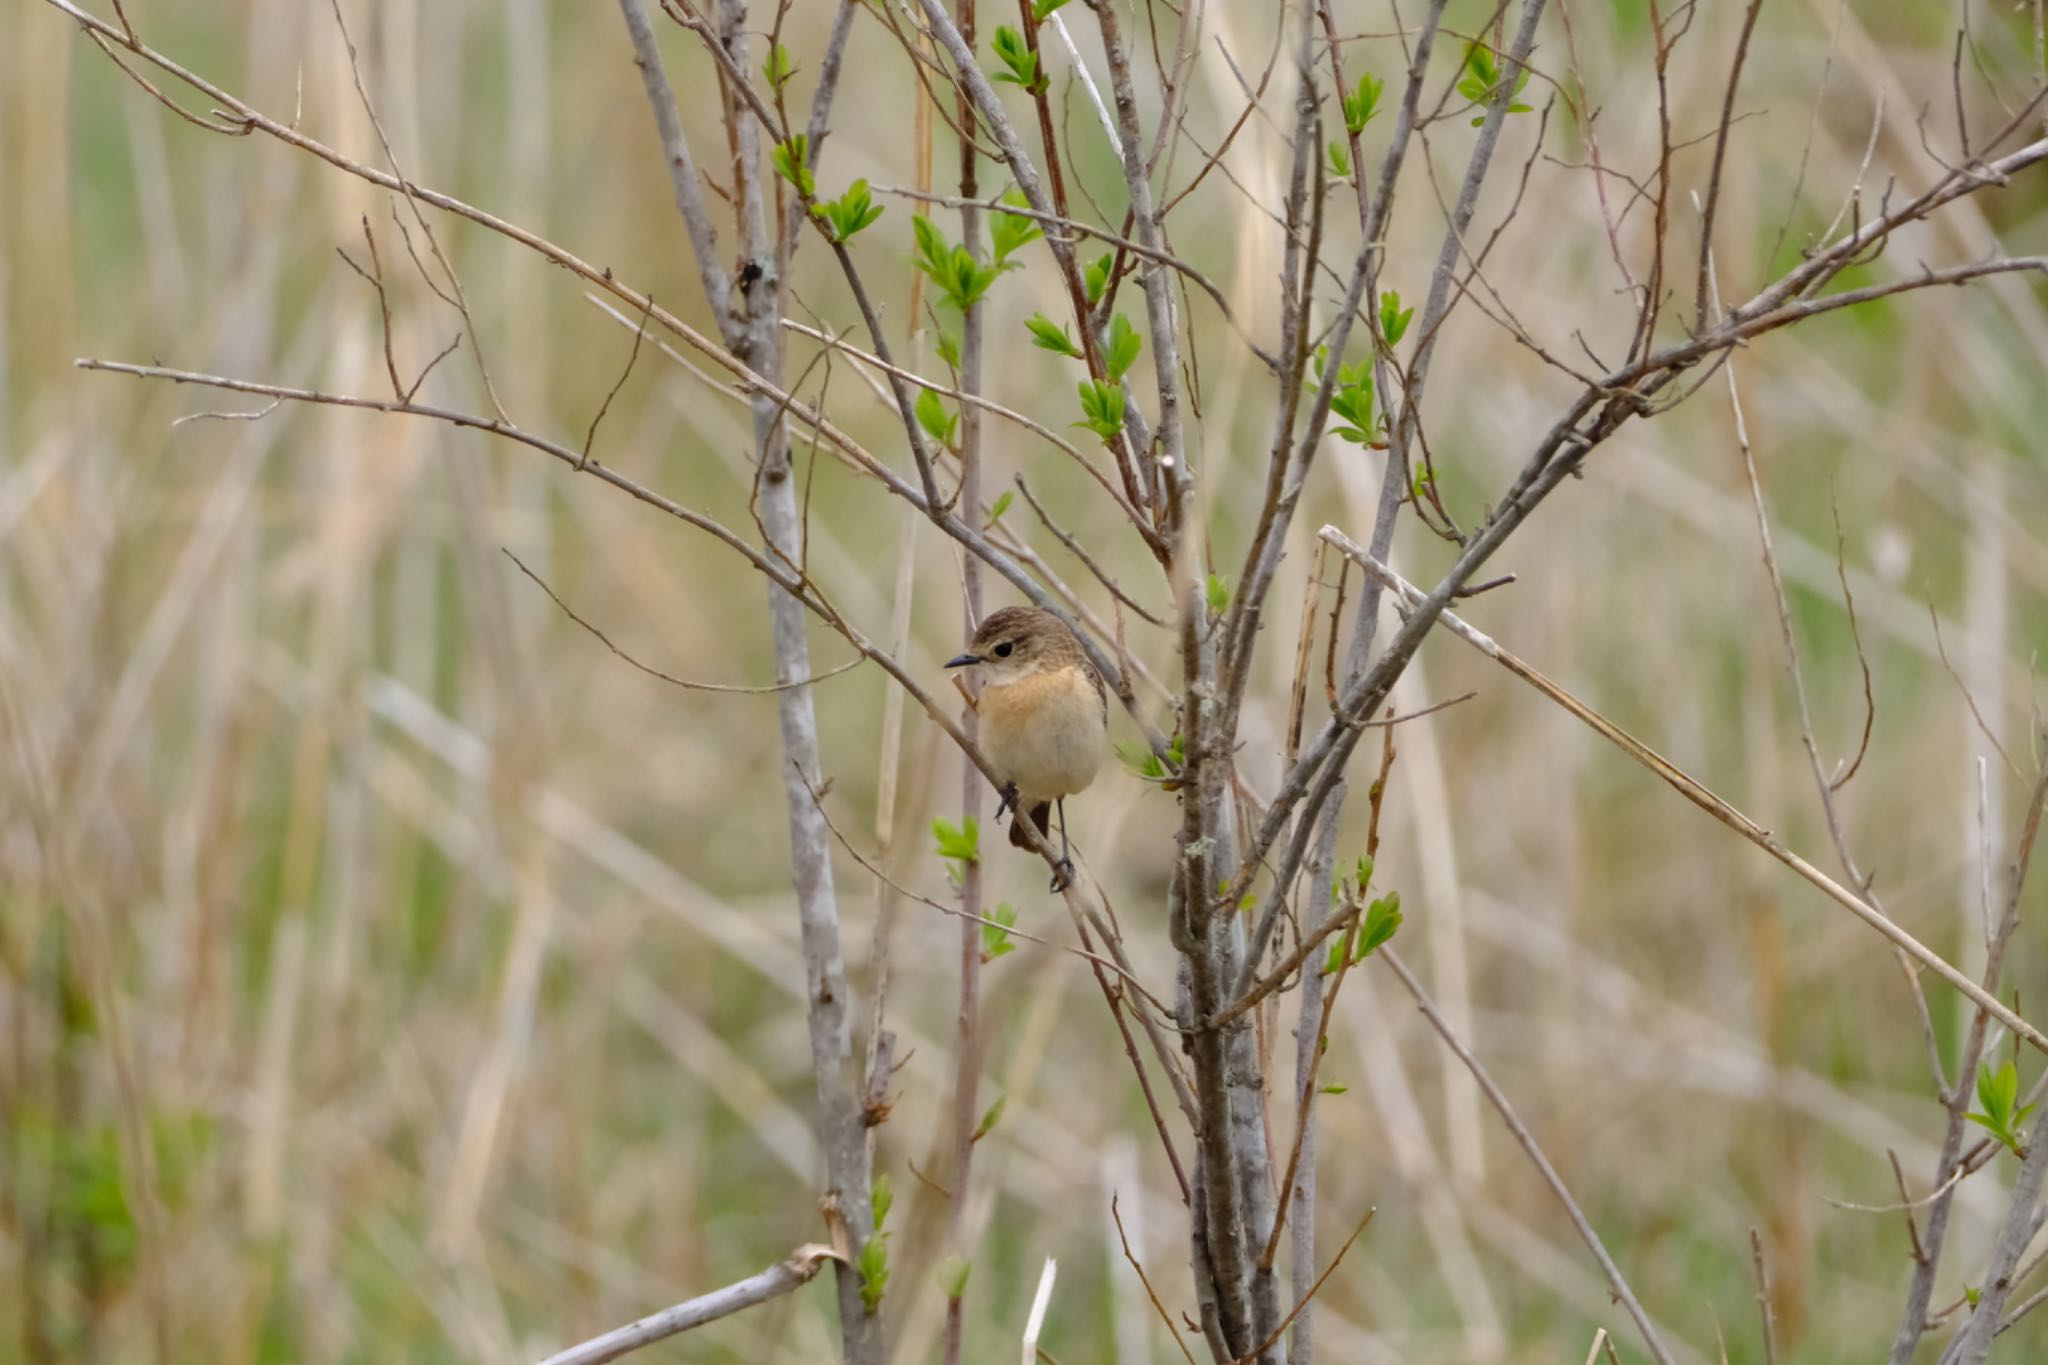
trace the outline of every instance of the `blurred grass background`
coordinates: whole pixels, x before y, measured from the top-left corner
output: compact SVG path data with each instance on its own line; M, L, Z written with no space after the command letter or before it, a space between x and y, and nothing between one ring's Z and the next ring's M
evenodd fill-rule
M675 691L632 670L571 624L497 551L509 547L640 660L709 682L769 679L763 587L708 539L521 450L403 418L286 407L257 422L173 419L262 403L71 369L89 354L367 394L385 390L375 299L334 255L372 222L394 290L394 347L415 371L459 326L404 263L387 197L283 146L201 133L133 89L53 8L21 5L0 54L0 1002L0 1359L355 1362L528 1358L749 1272L817 1234L810 1084L771 699ZM1923 1187L1942 1122L1902 979L1878 940L1455 641L1437 640L1402 685L1404 710L1478 688L1477 700L1401 730L1380 881L1404 891L1404 949L1523 1110L1647 1304L1698 1359L1760 1360L1747 1234L1761 1230L1786 1362L1869 1361L1890 1341L1910 1266L1904 1220L1830 1203L1894 1204L1887 1149ZM1872 751L1845 796L1851 843L1908 929L1965 965L1980 959L1980 779L2001 864L2024 787L1979 732L1930 628L2022 770L2048 618L2048 311L2038 282L2014 277L1879 304L1760 341L1734 361L1786 569L1824 757L1852 754L1864 720L1859 671L1835 570L1836 521L1876 691ZM1828 866L1721 380L1677 411L1627 428L1502 556L1521 581L1470 603L1469 617ZM1399 992L1368 970L1345 992L1325 1072L1322 1246L1378 1213L1323 1297L1324 1348L1337 1360L1580 1361L1598 1325L1635 1342L1550 1196ZM621 25L608 6L359 0L346 8L367 83L407 174L525 224L705 321ZM1031 945L989 967L987 1097L1010 1097L978 1165L968 1359L1009 1358L1043 1257L1062 1263L1044 1347L1065 1362L1177 1358L1118 1249L1110 1194L1170 1309L1191 1311L1178 1205L1110 1021L1077 959ZM1834 216L1871 145L1865 203L1926 184L1947 148L1955 7L1790 2L1766 6L1743 85L1717 235L1723 294L1753 293ZM838 862L848 960L866 984L877 915L894 915L889 1021L911 1053L876 1158L899 1192L890 1312L904 1362L932 1356L941 1306L930 1272L949 1093L956 926ZM474 227L442 219L500 395L519 423L575 444L624 364L631 338L563 275ZM146 41L352 156L380 160L327 6L129 3ZM1488 279L1557 354L1617 354L1630 321L1575 122L1561 107ZM869 634L884 639L908 544L914 662L936 678L959 633L954 551L828 459L814 468L812 568ZM1448 502L1469 524L1569 396L1569 384L1468 308L1438 351L1429 430ZM945 894L925 831L957 781L943 736L913 713L893 809L876 809L886 684L868 667L818 686L835 824L915 890ZM598 458L748 530L745 410L702 376L649 351L599 431ZM1280 192L1282 137L1258 118L1175 221L1174 243L1269 334ZM1155 986L1172 979L1161 919L1173 799L1114 774L1076 804L1082 852ZM1198 300L1202 455L1220 566L1239 557L1273 401L1214 308ZM1275 601L1242 764L1271 789L1314 527L1367 527L1380 457L1333 445L1321 461ZM877 23L860 21L819 183L913 182L906 60ZM1570 17L1607 164L1646 174L1656 145L1649 29L1635 3L1576 3ZM2037 172L1901 237L1867 276L2048 246L2048 191ZM989 425L990 488L1021 472L1145 602L1165 593L1092 485L1028 432ZM1062 309L1047 262L995 290L991 396L1063 428L1072 376L1024 340L1023 317ZM826 1294L815 1288L647 1352L646 1360L823 1361L835 1355ZM1266 54L1273 7L1211 5L1189 127L1213 148ZM2029 88L2027 14L1973 5L1971 125L1980 139ZM1705 3L1671 73L1676 138L1711 130L1742 7ZM1442 228L1420 158L1411 159L1386 282L1419 302ZM1955 1300L1988 1247L2010 1159L1967 1184L1935 1302ZM874 451L898 457L890 411L843 358L805 380ZM856 250L907 342L908 204L890 205ZM1110 149L1056 58L1079 181L1120 217ZM988 870L1029 931L1067 940L1036 864L1003 855ZM704 162L719 143L708 63L672 34L672 69ZM1342 4L1351 67L1398 75L1385 6ZM813 240L795 276L802 309L843 330L857 318ZM2023 1008L2043 996L2040 878L2007 977ZM787 34L806 101L825 0L797 0ZM434 401L485 406L467 344L428 381ZM1441 194L1453 194L1470 130L1450 119L1427 144ZM1019 501L1003 521L1109 607ZM1425 582L1446 548L1406 532L1398 555ZM1165 670L1171 641L1133 619L1133 653ZM2000 1344L2012 1361L2048 1352L2038 1319ZM1564 78L1566 37L1553 14L1537 65ZM1330 212L1332 260L1352 254L1343 190ZM1703 184L1709 145L1679 154L1675 184ZM1490 231L1513 189L1505 167L1480 214ZM1534 116L1516 119L1502 158L1529 156ZM1648 213L1638 205L1622 244L1640 264ZM1966 1017L1930 992L1946 1044ZM820 668L848 654L814 631Z

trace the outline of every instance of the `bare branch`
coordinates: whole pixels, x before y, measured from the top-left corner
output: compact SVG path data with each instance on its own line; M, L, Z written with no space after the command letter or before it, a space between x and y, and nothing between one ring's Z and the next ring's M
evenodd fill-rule
M640 1320L547 1357L540 1365L604 1365L643 1347L790 1292L809 1282L826 1262L844 1260L838 1251L819 1244L807 1244L766 1270L718 1290L674 1305Z
M704 201L701 180L681 124L679 109L662 61L654 30L643 0L618 0L657 129L677 209L684 221L697 269L711 313L723 330L736 322L731 313L730 276L721 264L715 227Z

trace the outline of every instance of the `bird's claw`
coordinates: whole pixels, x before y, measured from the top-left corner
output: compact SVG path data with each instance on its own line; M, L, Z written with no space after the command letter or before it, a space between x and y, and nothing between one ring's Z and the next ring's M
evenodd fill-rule
M1060 893L1073 883L1074 876L1074 866L1071 858L1063 858L1056 866L1049 888L1051 893Z
M1020 794L1016 785L1012 783L1002 788L999 804L994 817L995 821L1000 821L1004 815L1017 807L1020 799Z

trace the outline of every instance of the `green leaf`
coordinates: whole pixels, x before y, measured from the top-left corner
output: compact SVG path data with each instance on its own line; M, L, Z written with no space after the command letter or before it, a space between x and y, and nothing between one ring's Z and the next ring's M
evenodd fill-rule
M950 411L937 393L929 389L923 389L915 401L915 414L919 424L927 434L942 444L950 445L959 421L958 414Z
M957 826L942 818L935 819L931 827L937 843L937 852L941 858L966 863L978 861L978 822L970 816Z
M1326 954L1322 970L1322 975L1331 975L1340 970L1350 958L1353 944L1358 928L1354 925L1343 933L1336 936Z
M951 331L941 329L936 345L937 352L942 361L955 370L959 369L962 363L960 337Z
M1166 779L1169 773L1159 757L1141 743L1119 741L1113 746L1120 760L1134 775L1147 780L1157 781Z
M1106 251L1084 269L1084 284L1087 301L1091 306L1099 304L1106 291L1114 261L1114 256Z
M1031 50L1023 34L1013 27L1004 25L997 28L992 41L992 50L1005 69L993 77L994 81L1012 83L1035 95L1047 88L1047 83L1040 73L1038 55Z
M947 1257L941 1262L937 1272L937 1282L948 1299L957 1300L963 1297L971 1269L971 1262L964 1257L955 1254Z
M1327 1095L1342 1095L1348 1092L1348 1086L1334 1083L1319 1087L1319 1093Z
M994 503L984 523L984 529L994 528L1014 500L1014 490L1006 490Z
M808 200L814 196L815 184L808 164L808 136L801 134L792 136L788 141L776 145L771 152L771 161L778 175L795 187L801 198Z
M1043 229L1034 218L997 209L990 219L991 246L995 263L999 269L1018 268L1008 263L1008 258L1020 248L1044 237ZM1017 208L1030 208L1029 201L1020 191L1014 189L1003 195L1003 202Z
M982 298L1001 272L997 267L980 263L963 247L955 246L949 259L949 273L944 285L949 303L963 313Z
M882 206L873 204L868 184L863 178L855 181L837 200L820 203L816 211L829 227L834 241L843 243L878 219L884 211Z
M935 282L944 271L951 248L944 237L925 214L913 215L913 227L917 250L916 259L917 267Z
M1326 165L1331 179L1341 181L1349 181L1352 171L1348 147L1340 140L1329 141L1326 152Z
M949 259L950 281L945 285L949 302L958 310L964 312L983 297L1002 272L999 267L978 262L964 247L955 246Z
M1056 11L1066 4L1069 0L1034 0L1032 7L1032 15L1035 22L1043 23Z
M878 1232L882 1229L893 1205L893 1189L891 1179L885 1172L876 1176L872 1184L871 1199L874 1226Z
M1108 348L1103 360L1111 382L1119 382L1135 362L1142 348L1142 340L1128 319L1120 313L1112 319L1108 334Z
M1007 1095L1002 1095L997 1098L984 1113L972 1135L971 1141L979 1141L994 1129L1001 1118L1007 1102Z
M941 292L946 303L963 313L982 298L1001 273L997 266L976 261L966 247L950 243L924 215L912 217L917 249L914 263Z
M2016 1063L2009 1060L1998 1068L1980 1067L1976 1084L1977 1096L1983 1107L1983 1113L1969 1113L1965 1117L1987 1129L2004 1145L2017 1154L2022 1151L2018 1128L2037 1106L2018 1107L2019 1077Z
M1966 1119L1976 1123L1990 1131L1999 1142L2017 1156L2022 1150L2018 1134L2006 1126L1996 1123L1989 1116L1980 1113L1972 1112L1965 1115Z
M1465 73L1457 85L1458 93L1471 103L1477 105L1490 105L1500 93L1504 80L1492 50L1475 40L1466 49L1463 66ZM1515 80L1510 95L1519 93L1529 80L1530 72L1525 66ZM1511 102L1506 111L1510 114L1530 111L1530 106ZM1483 112L1470 120L1472 126L1481 126L1486 119Z
M1141 779L1158 784L1168 791L1178 790L1178 771L1185 763L1183 736L1176 733L1168 743L1164 760L1143 744L1118 742L1114 747L1119 759L1130 772Z
M1211 574L1206 577L1204 590L1205 600L1210 611L1214 614L1220 615L1228 609L1232 596L1232 591L1227 581L1219 575Z
M1980 1068L1976 1086L1979 1099L1988 1115L2002 1126L2009 1126L2017 1100L2019 1083L2017 1067L2011 1060L1996 1069Z
M982 944L982 961L988 962L1014 951L1017 945L1011 939L1010 929L1016 924L1017 912L1014 907L1004 903L997 906L987 918L995 923L984 922L980 925Z
M778 90L789 80L795 69L786 48L778 43L772 44L763 65L763 74L769 85Z
M860 1295L866 1311L871 1315L878 1310L890 1272L887 1266L887 1251L885 1238L878 1234L870 1239L862 1248L856 1266L860 1279Z
M1342 95L1342 107L1347 130L1354 135L1360 134L1378 111L1378 103L1384 88L1384 82L1370 74L1362 74L1355 92Z
M1463 67L1469 74L1469 78L1481 82L1482 86L1489 87L1498 81L1497 67L1491 48L1475 39L1468 43L1464 57Z
M1379 295L1379 314L1382 334L1389 345L1397 344L1405 333L1413 316L1413 308L1402 310L1400 297L1397 291L1389 290Z
M1329 410L1340 420L1333 430L1338 437L1353 444L1367 445L1373 442L1374 408L1374 383L1369 363L1362 361L1354 365L1340 363ZM1318 378L1322 372L1318 364Z
M1057 354L1077 359L1084 358L1084 352L1063 328L1041 314L1035 314L1026 320L1026 325L1032 336L1034 345Z
M1082 421L1074 424L1089 429L1107 442L1113 439L1123 427L1124 399L1121 389L1111 383L1084 379L1077 386L1084 417Z
M1361 960L1394 937L1402 922L1399 892L1395 891L1372 902L1367 908L1363 928L1353 961Z
M1361 894L1370 883L1375 867L1375 862L1371 855L1361 855L1357 860L1355 872L1357 888Z

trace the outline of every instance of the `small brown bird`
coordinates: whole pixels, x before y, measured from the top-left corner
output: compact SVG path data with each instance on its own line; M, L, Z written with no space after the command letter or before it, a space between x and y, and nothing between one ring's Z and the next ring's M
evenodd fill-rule
M981 623L966 652L948 661L946 667L981 666L985 683L979 695L980 745L1003 784L1003 801L996 814L1013 808L1049 837L1052 808L1059 805L1063 855L1051 889L1062 890L1073 875L1065 825L1063 798L1087 788L1098 770L1107 736L1107 689L1074 634L1057 616L1035 607L1009 607L994 612ZM1009 839L1014 846L1029 848L1030 844L1013 815Z

